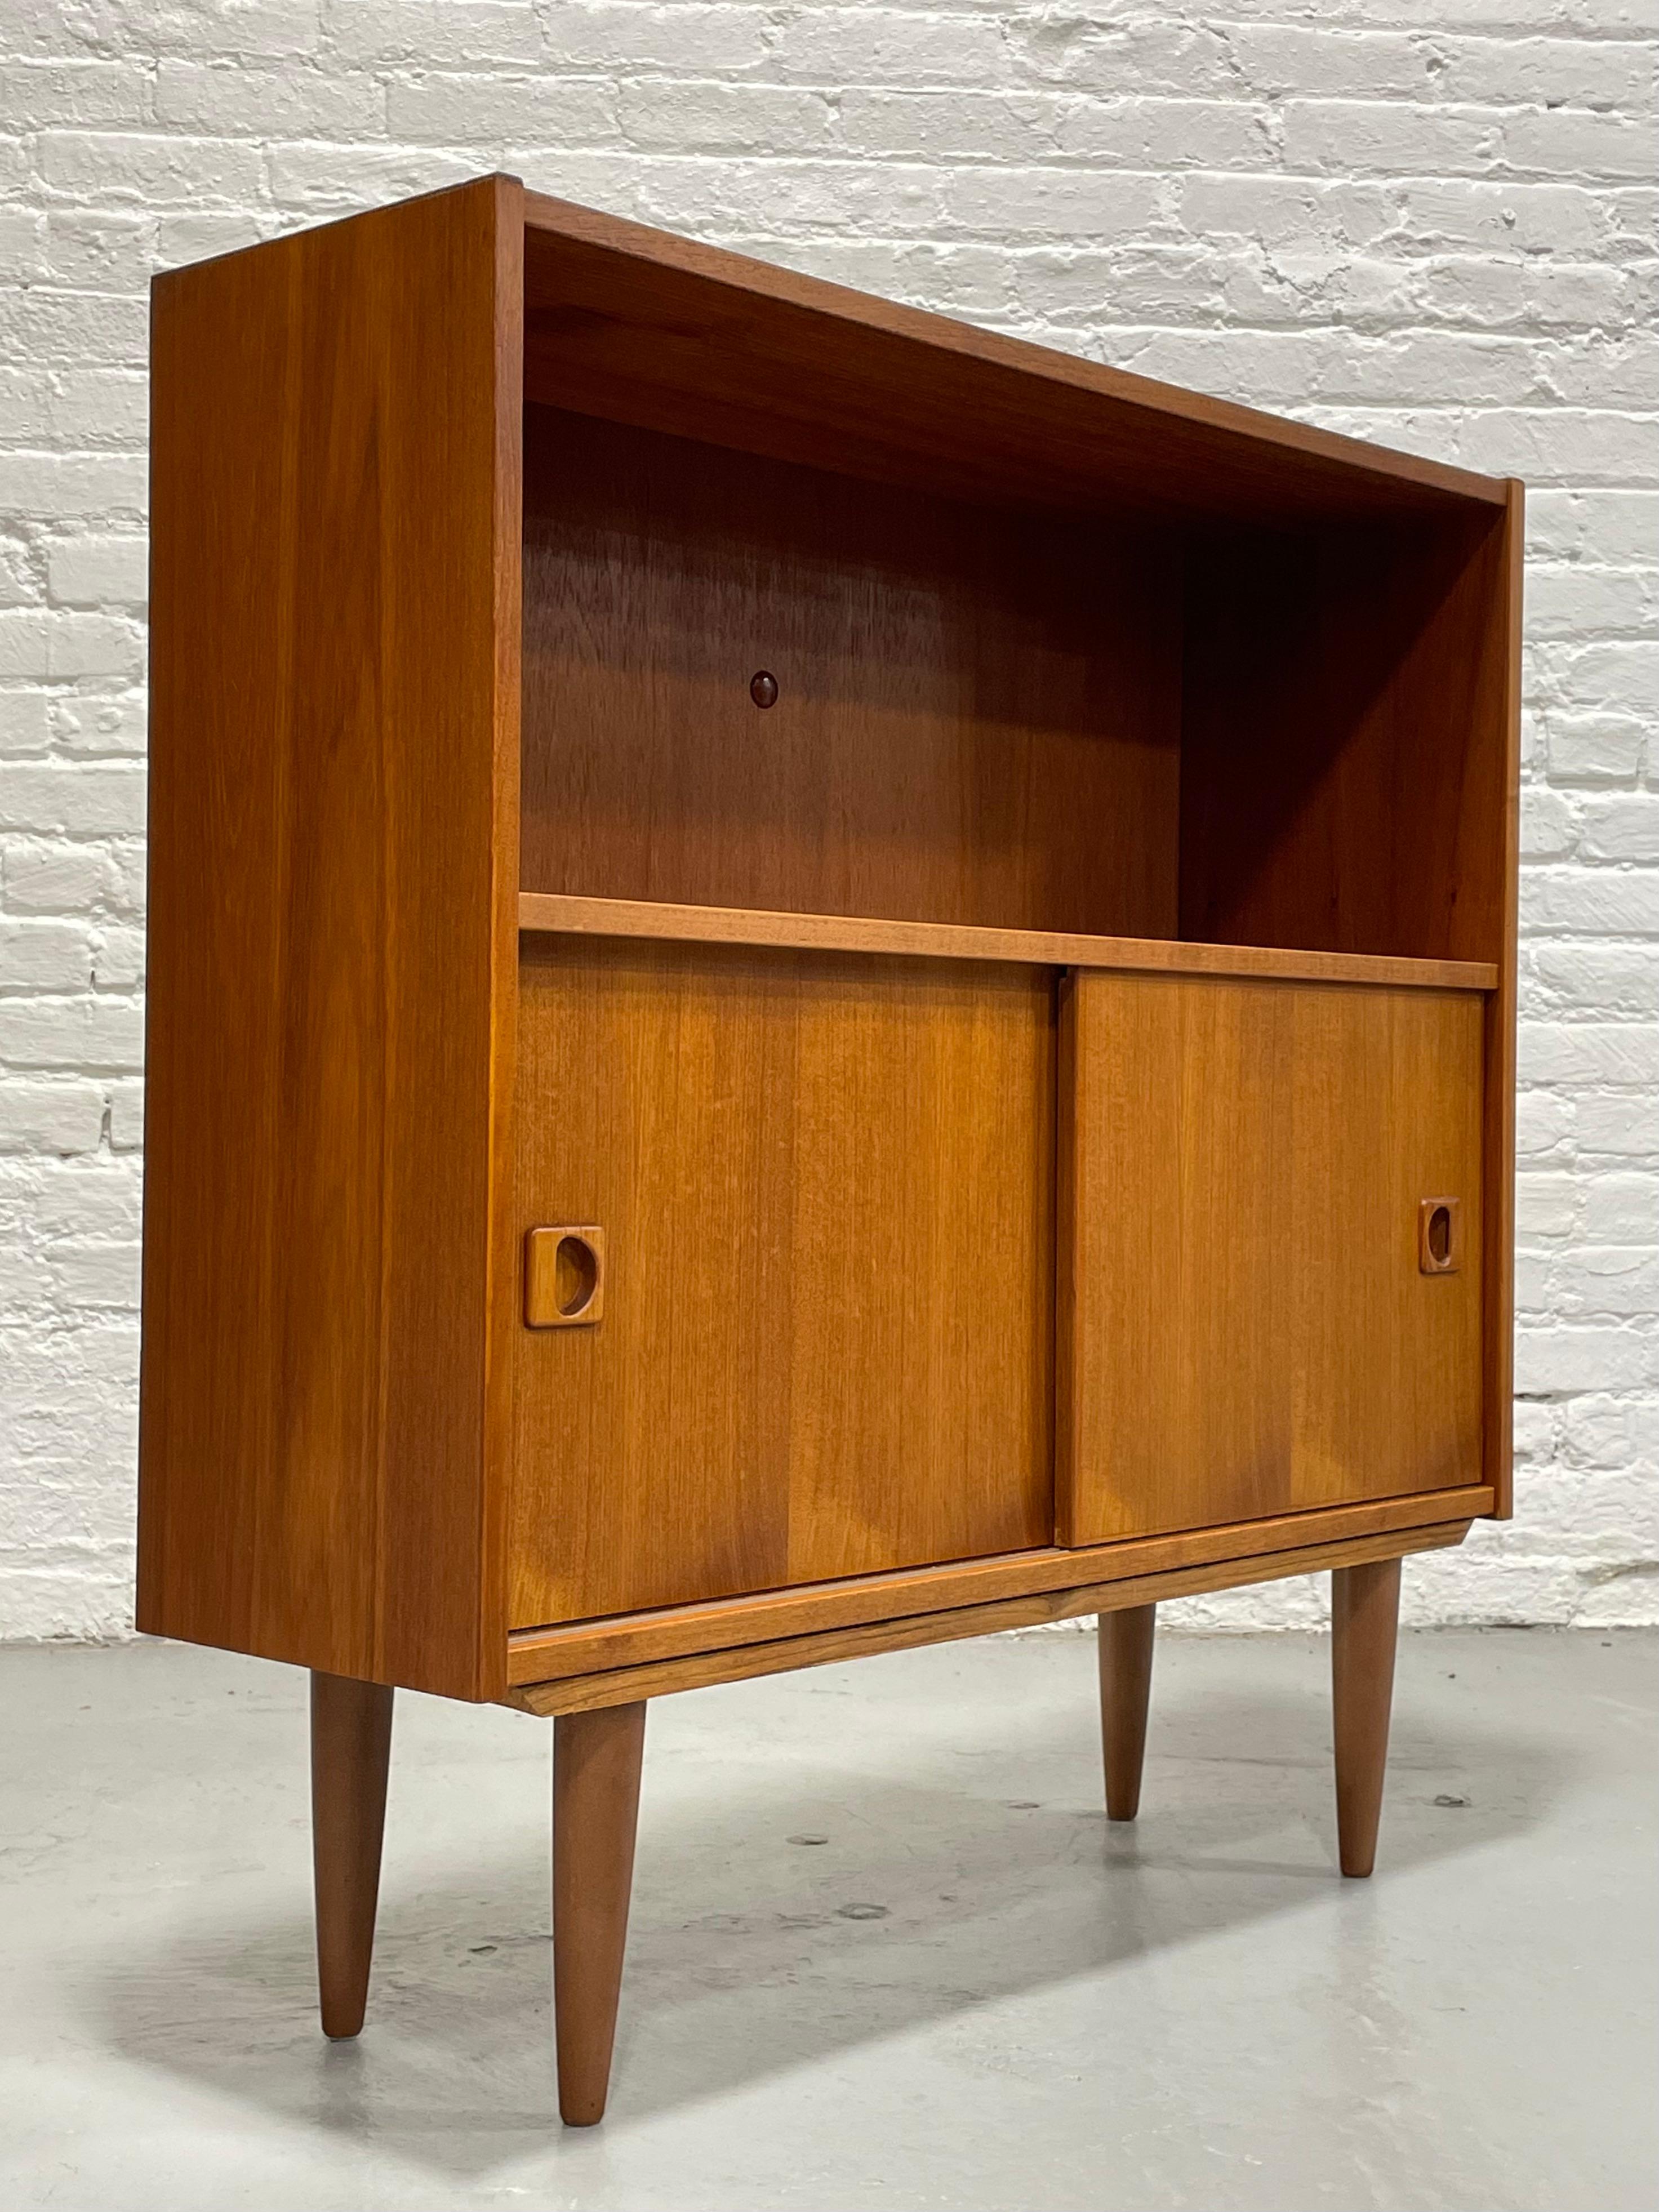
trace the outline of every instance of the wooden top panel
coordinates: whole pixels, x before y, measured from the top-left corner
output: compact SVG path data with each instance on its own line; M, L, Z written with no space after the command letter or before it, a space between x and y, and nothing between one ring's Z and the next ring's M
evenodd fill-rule
M526 379L528 395L561 407L862 475L1043 506L1160 506L1200 515L1283 522L1438 515L1503 507L1505 489L1497 480L1264 414L868 295L550 198L526 194Z
M521 893L518 902L520 932L773 946L1045 965L1477 991L1495 989L1499 972L1494 964L973 927L851 916L759 911L552 894Z

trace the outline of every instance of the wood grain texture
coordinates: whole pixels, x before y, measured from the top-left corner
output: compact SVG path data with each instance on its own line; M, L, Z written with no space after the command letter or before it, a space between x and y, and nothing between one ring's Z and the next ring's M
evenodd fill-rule
M529 1626L1038 1544L1051 1540L1054 992L1040 971L539 939L528 945L520 983L520 1220L591 1219L606 1229L606 1313L597 1327L521 1337L511 1550L513 1623Z
M1201 515L1268 514L1286 524L1319 518L1435 514L1503 504L1503 486L1493 479L1269 416L901 306L540 195L526 195L526 380L532 395L566 408L956 495L1091 508L1117 502Z
M382 1851L394 1694L390 1686L346 1679L313 1670L310 1683L310 1737L314 1901L320 2018L325 2033L331 2039L351 2039L362 2029L371 1969Z
M520 932L897 954L913 957L1010 962L1139 972L1184 973L1398 985L1407 988L1493 990L1500 975L1496 963L1389 958L1370 956L955 925L525 892L518 901Z
M1506 1519L1513 1514L1514 1290L1521 672L1525 490L1512 478L1506 486L1508 496L1502 539L1496 559L1495 610L1482 646L1479 724L1504 794L1501 816L1493 833L1502 849L1502 896L1492 924L1500 971L1498 988L1487 1003L1485 1035L1485 1117L1483 1129L1484 1388L1486 1407L1483 1478L1494 1490L1493 1517Z
M1455 1273L1462 1262L1462 1200L1449 1194L1440 1197L1426 1197L1419 1203L1419 1271L1425 1273Z
M1157 1606L1148 1603L1101 1614L1097 1630L1097 1653L1105 1793L1108 1818L1117 1822L1132 1822L1139 1814L1155 1641Z
M708 1594L805 1607L817 1633L880 1628L905 1576L1051 1574L1053 1194L1077 1194L1078 1144L1054 1150L1053 973L1101 964L1074 988L1279 994L1364 977L1389 1040L1263 1052L1252 1019L1171 1067L1170 1035L1116 1060L1119 1084L1175 1081L1194 1146L1220 1100L1290 1090L1296 1140L1215 1120L1194 1181L1237 1230L1171 1330L1189 1382L1164 1409L1189 1471L1113 1527L1179 1523L1219 1438L1233 1474L1201 1510L1213 1522L1430 1478L1508 1510L1520 490L1151 385L548 202L500 179L258 247L159 280L155 295L151 979L139 1625L354 1677L483 1698L503 1688L510 1629L643 1608L640 1644L714 1634ZM1484 1317L1483 1373L1469 1412L1462 1353L1416 1337L1360 1271L1312 1291L1302 1253L1362 1242L1387 1181L1305 1170L1468 1058L1468 1018L1480 1027L1479 1188L1425 1175L1423 1191L1463 1190L1469 1253L1454 1283ZM649 1231L595 1323L548 1332L517 1395L525 1227L607 1218L572 1188L526 1218L520 1176L529 1156ZM520 956L561 1007L532 1054L538 1091L518 1146L514 1024ZM1448 1057L1422 1042L1442 986L1475 984ZM1255 1172L1290 1165L1291 1246ZM1295 1282L1299 1366L1268 1355ZM1156 1288L1172 1264L1143 1218L1135 1255ZM1237 1355L1218 1393L1189 1387L1223 1340ZM550 1132L546 1101L578 1101L575 1133ZM747 687L763 665L781 685L763 712ZM1065 1357L1082 1340L1070 1265ZM586 1341L592 1377L550 1364ZM1081 1431L1063 1442L1073 1513ZM594 1422L617 1448L594 1484Z
M1081 1544L1250 1518L1279 1510L1473 1485L1482 1467L1480 1237L1482 1000L1468 994L1076 973L1062 1011L1062 1188L1056 1518L1060 1540ZM1457 1274L1425 1278L1417 1263L1419 1200L1444 1191L1465 1196L1471 1257Z
M919 1614L858 1626L515 1686L504 1692L501 1702L544 1717L567 1711L594 1711L637 1699L890 1650L913 1648L1246 1584L1416 1552L1448 1547L1462 1541L1469 1523L1456 1522L1183 1569L1066 1590Z
M560 2112L566 2125L587 2126L602 2119L606 2104L629 1920L647 1708L641 1701L596 1711L563 1714L556 1721L553 1780L553 1963Z
M508 1680L516 1685L904 1616L932 1607L948 1608L1275 1553L1452 1522L1465 1523L1492 1507L1491 1491L1476 1487L1269 1517L1255 1522L1073 1549L1042 1547L1003 1556L872 1575L516 1632L509 1638Z
M520 216L516 187L493 180L285 239L157 279L154 300L149 960L138 1626L348 1675L477 1698L493 1690L505 1638L495 1472L509 1415L512 1016L515 959Z
M594 1327L604 1316L605 1231L597 1224L533 1226L526 1231L524 1248L524 1319L526 1328Z
M1397 1637L1401 1564L1398 1559L1376 1560L1336 1569L1332 1575L1332 1655L1334 1766L1340 1868L1345 1877L1364 1878L1373 1872L1384 1783Z
M1511 654L1504 622L1508 521L1487 511L1437 526L1285 536L1256 530L1195 540L1188 555L1184 627L1180 935L1189 939L1494 963L1504 960L1508 860L1504 824L1514 787L1503 694Z
M534 407L526 426L523 887L526 890L985 925L1170 936L1176 915L1180 571L1174 544L1143 522L1132 532L1065 516L1025 519ZM750 681L762 669L776 677L777 703L758 710Z

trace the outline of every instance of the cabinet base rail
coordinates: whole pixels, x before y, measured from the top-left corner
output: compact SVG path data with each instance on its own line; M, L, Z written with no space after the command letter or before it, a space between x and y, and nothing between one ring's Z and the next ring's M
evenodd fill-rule
M555 1716L552 1868L556 2036L561 2116L568 2125L595 2124L605 2110L628 1925L647 1696L665 1690L985 1632L989 1630L1098 1612L1102 1739L1107 1811L1113 1820L1133 1820L1139 1808L1158 1598L1328 1567L1332 1571L1332 1651L1338 1856L1344 1876L1369 1876L1375 1861L1390 1713L1402 1551L1444 1547L1462 1539L1467 1522L1332 1544L1205 1569L1194 1568L808 1637L551 1683L513 1693L512 1703ZM364 2020L374 1938L392 1730L392 1692L383 1686L313 1673L312 1778L319 1995L324 2032L335 2039L356 2035Z
M948 1611L1046 1593L1068 1592L1179 1569L1224 1567L1229 1582L1249 1580L1255 1560L1267 1575L1288 1575L1298 1569L1280 1562L1312 1547L1387 1534L1401 1553L1427 1547L1434 1540L1457 1541L1471 1521L1495 1510L1492 1488L1473 1485L1319 1508L1161 1536L1126 1537L1099 1544L1046 1547L872 1573L513 1631L507 1638L507 1680L509 1692L565 1677L598 1675L614 1669ZM1443 1526L1449 1533L1436 1540L1427 1531ZM1311 1565L1343 1564L1334 1554Z
M1470 1522L1460 1520L1138 1575L1125 1576L981 1603L962 1605L766 1641L749 1642L663 1660L523 1684L508 1689L501 1701L541 1717L592 1710L673 1692L836 1662L866 1654L915 1647L1151 1604L1158 1601L1316 1571L1340 1570L1413 1552L1455 1547L1466 1534Z

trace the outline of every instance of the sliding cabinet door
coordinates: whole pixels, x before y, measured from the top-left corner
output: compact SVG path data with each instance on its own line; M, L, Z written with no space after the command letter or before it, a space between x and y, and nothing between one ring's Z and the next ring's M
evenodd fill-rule
M513 1625L527 1626L1042 1545L1052 1541L1054 983L1051 971L949 962L547 938L527 943L520 973L518 1206L521 1231L575 1228L563 1280L556 1237L527 1289L537 1308L517 1340L516 1460L510 1522Z
M1172 1532L1481 1480L1480 1106L1483 999L1477 993L1083 972L1068 979L1061 1016L1061 1171L1057 1513L1061 1541L1076 1545Z

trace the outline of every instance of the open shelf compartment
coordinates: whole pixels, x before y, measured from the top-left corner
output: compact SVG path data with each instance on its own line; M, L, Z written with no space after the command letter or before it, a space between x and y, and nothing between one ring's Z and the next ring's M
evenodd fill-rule
M521 886L526 927L594 927L544 902L615 901L611 925L625 933L724 935L741 912L1003 933L1477 963L1490 981L1504 944L1510 501L1506 485L1226 406L530 196L526 198ZM677 917L688 907L725 913L703 933Z

